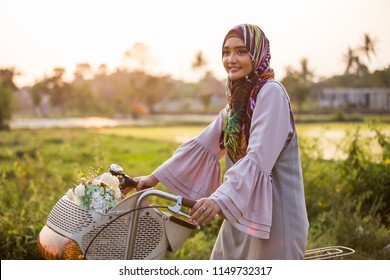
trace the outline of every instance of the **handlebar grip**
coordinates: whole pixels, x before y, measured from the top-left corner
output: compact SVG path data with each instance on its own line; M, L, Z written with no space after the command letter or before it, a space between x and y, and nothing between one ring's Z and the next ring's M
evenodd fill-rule
M189 208L191 208L198 202L195 200L193 200L189 198L184 198L183 196L182 201L182 205Z
M123 183L121 185L123 186L121 187L122 189L129 188L133 188L137 186L138 183L139 182L130 177L126 175L124 176L123 177Z
M121 181L119 187L119 188L121 192L124 196L128 194L131 190L131 189L136 187L138 183L139 182L126 175L124 175L121 179Z

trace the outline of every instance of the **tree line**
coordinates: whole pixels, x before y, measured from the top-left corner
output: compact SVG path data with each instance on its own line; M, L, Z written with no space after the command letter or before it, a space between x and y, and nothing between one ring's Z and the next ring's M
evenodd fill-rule
M160 76L150 74L148 70L149 61L148 46L142 43L137 43L124 53L125 66L116 69L113 73L108 73L106 65L102 63L95 72L88 63L79 63L75 68L72 81L64 81L65 69L60 67L53 69L52 73L35 82L32 86L18 90L13 80L16 74L16 70L12 68L0 69L0 128L7 128L7 122L11 117L13 112L45 117L56 116L66 117L71 116L135 116L147 112L155 113L155 105L163 101L169 102L180 101L184 104L190 104L196 100L203 104L203 113L214 113L222 109L221 105L212 106L212 99L224 99L224 80L218 80L207 68L208 63L201 50L196 53L192 62L191 67L194 72L201 73L199 81L191 83L173 79L168 75ZM341 75L337 75L320 81L314 81L315 74L310 68L308 59L302 58L299 66L295 68L291 66L286 67L286 75L281 80L288 92L297 112L303 112L305 108L316 109L316 100L322 87L390 87L390 66L382 70L369 71L369 66L372 57L376 54L375 40L368 34L364 34L361 44L353 48L349 47L345 56L346 71ZM182 112L187 112L189 107L181 104Z

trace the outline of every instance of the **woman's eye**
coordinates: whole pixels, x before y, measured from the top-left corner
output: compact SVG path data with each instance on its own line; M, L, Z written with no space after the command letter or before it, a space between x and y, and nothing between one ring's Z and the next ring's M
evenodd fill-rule
M240 55L245 55L247 52L247 50L239 50L238 53Z
M223 50L223 56L225 56L229 55L230 52L225 50L224 52Z

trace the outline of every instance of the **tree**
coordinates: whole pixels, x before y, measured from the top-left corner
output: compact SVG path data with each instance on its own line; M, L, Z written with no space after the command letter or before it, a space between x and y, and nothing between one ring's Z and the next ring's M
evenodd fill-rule
M50 98L51 104L59 109L61 115L65 115L65 109L64 105L65 101L65 96L68 88L67 84L63 81L63 76L65 73L65 69L61 67L56 67L53 71L53 76L49 78L48 85L50 96Z
M309 81L309 83L312 79L314 75L312 71L309 68L308 63L308 59L306 58L302 58L300 62L301 70L300 74L304 80Z
M206 111L206 112L210 112L212 110L211 106L213 97L221 98L225 99L225 88L224 83L215 78L212 72L211 71L207 71L202 79L198 82L199 86L198 98L199 98L203 105Z
M301 70L296 70L289 66L286 70L286 75L281 81L286 88L293 102L293 104L297 104L298 109L300 112L303 108L303 105L306 100L310 94L312 90L312 79L313 75L312 71L308 68L308 60L304 57L300 62Z
M371 55L376 55L376 43L367 32L363 36L363 41L362 45L359 48L366 56L369 62L371 62Z
M58 67L53 70L52 76L46 77L37 83L31 88L30 92L33 102L35 109L45 116L49 115L47 111L48 108L46 100L50 101L52 106L59 109L61 116L65 114L66 93L69 92L69 85L63 81L63 76L65 72L65 69L61 67Z
M345 59L347 62L347 66L345 72L346 75L354 75L362 77L363 76L368 73L368 67L363 63L358 54L357 51L350 48L348 48L347 54L344 55Z
M135 70L145 72L147 68L150 61L149 48L149 46L144 43L140 42L137 42L129 49L124 53L126 68Z
M98 113L101 114L107 114L107 108L102 109L96 98L95 93L92 89L89 81L84 81L73 82L69 87L66 96L65 104L64 105L67 112L71 112L78 115L84 116Z
M17 89L13 81L14 73L14 69L0 69L0 130L9 129L8 121L11 119L12 113L12 95L13 91Z
M136 95L138 100L144 102L152 112L155 104L164 99L172 91L173 87L172 81L171 81L169 76L160 76L162 77L148 75L146 80L142 88L138 88L138 91Z
M107 65L103 63L101 64L100 64L95 74L95 78L97 75L98 77L102 77L107 76Z
M74 79L77 80L84 80L91 77L92 73L92 70L90 64L86 63L80 63L76 65L76 68L74 72Z
M12 91L7 87L2 84L0 84L0 130L10 129L9 128L8 121L11 117L12 113L11 105L11 101Z
M197 51L199 52L196 52L193 60L191 64L192 71L195 72L193 73L199 72L203 73L204 70L207 65L207 60L206 60L202 51Z
M31 87L29 92L31 97L35 112L42 116L47 117L48 113L45 104L42 104L45 97L46 95L48 98L49 94L48 83L47 79L42 80L36 83Z
M360 62L358 57L356 56L355 51L350 47L349 46L347 52L344 56L344 58L347 64L345 72L345 74L349 74L351 70L352 70L354 66L357 67L359 67Z
M198 51L195 55L194 60L192 62L192 69L195 70L200 69L206 66L207 64L207 62L204 56L202 51Z
M311 91L311 84L303 80L300 76L295 73L288 73L281 81L285 87L292 101L292 104L297 106L298 110L298 111L302 111L304 102L305 102Z
M367 65L371 62L371 56L376 55L376 49L375 42L368 33L365 33L363 37L363 41L361 45L354 49L350 47L348 47L347 53L343 56L347 64L345 74L350 74L355 75L361 77L367 76L369 72ZM360 58L362 58L361 53L367 58L367 64Z
M9 88L12 90L16 90L17 88L13 81L13 79L15 75L15 69L11 68L7 68L9 69L0 69L0 83L4 86Z

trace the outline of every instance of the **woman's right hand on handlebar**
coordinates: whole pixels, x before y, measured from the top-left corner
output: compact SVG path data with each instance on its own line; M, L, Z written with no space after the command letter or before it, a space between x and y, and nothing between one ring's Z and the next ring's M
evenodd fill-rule
M138 183L135 190L140 191L144 189L151 188L155 187L159 182L159 181L152 173L151 175L134 178L138 181Z

